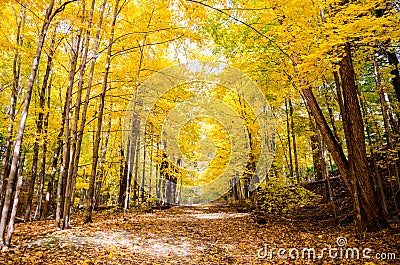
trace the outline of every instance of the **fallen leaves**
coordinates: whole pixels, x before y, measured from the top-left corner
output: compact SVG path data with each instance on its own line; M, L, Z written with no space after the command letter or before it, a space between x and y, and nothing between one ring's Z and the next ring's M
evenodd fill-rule
M124 222L121 214L95 214L93 224L83 225L82 220L75 216L76 222L71 230L56 230L52 221L32 222L18 225L14 243L20 245L0 254L0 264L83 264L87 265L102 264L294 264L293 260L273 258L274 259L261 259L257 257L257 250L267 244L271 247L284 248L311 246L321 249L330 245L334 245L338 236L345 235L350 246L371 248L376 252L396 252L396 242L400 241L399 234L392 229L369 234L367 240L356 240L353 235L352 227L327 226L304 219L292 222L269 216L265 225L258 226L248 213L236 213L232 208L211 207L178 207L146 214L130 213L128 221ZM296 263L311 264L334 264L334 260L316 260L297 260ZM374 261L346 260L346 264L374 264ZM390 264L390 261L381 261L377 264Z

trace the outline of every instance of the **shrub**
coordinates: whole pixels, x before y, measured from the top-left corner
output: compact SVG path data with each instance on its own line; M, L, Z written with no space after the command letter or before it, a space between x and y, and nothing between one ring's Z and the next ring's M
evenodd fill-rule
M265 187L259 187L257 191L258 195L258 203L260 210L269 213L285 213L292 209L294 206L308 203L312 199L318 197L318 195L316 195L312 192L298 185L294 185L288 186L284 181L276 179L271 179Z

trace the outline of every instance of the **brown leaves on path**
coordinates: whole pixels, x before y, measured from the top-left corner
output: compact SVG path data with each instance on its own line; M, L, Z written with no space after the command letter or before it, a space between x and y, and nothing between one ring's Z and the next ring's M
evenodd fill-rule
M83 225L83 219L75 217L72 229L60 231L55 229L53 221L36 221L17 225L13 242L16 246L0 254L0 264L397 264L400 255L398 245L400 237L395 223L393 230L385 230L375 233L369 233L364 241L355 239L352 227L326 226L309 220L293 221L269 217L265 225L257 225L249 213L237 213L231 208L207 205L195 207L177 207L166 210L149 213L130 213L128 221L124 222L121 213L102 212L94 214L94 224ZM373 259L329 258L327 252L324 257L313 260L301 257L301 250L305 247L314 247L318 256L323 248L336 247L336 239L341 236L347 238L347 245L343 248L371 248ZM277 250L269 257L261 258L257 255L263 254L266 247L268 252L273 248L282 248L288 250L294 247L300 251L300 257L296 260L289 259L287 251L285 260L277 257ZM375 253L395 253L398 260L376 260Z

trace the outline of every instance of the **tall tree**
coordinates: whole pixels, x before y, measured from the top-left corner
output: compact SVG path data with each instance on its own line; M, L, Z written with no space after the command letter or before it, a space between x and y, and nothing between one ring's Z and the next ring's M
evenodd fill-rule
M108 77L110 69L112 50L114 40L115 28L117 17L120 10L119 7L119 0L116 0L114 10L113 17L107 51L105 67L102 86L102 91L100 95L100 102L98 112L98 119L95 140L93 150L92 170L91 172L89 190L89 205L86 212L85 223L92 223L92 215L94 204L94 189L97 171L98 154L101 138L102 121L103 117L104 105L105 97L108 84Z
M353 185L353 189L358 190L361 210L362 225L371 230L388 227L387 221L381 209L383 209L378 202L372 183L372 176L368 162L365 144L365 138L363 120L361 114L360 106L358 98L358 90L355 81L355 75L352 63L351 50L351 45L347 43L344 48L345 52L344 58L339 63L340 67L339 70L342 83L344 108L342 114L346 120L346 125L348 128L345 132L349 163L352 179L356 181Z
M55 38L53 33L50 45L50 49L49 53L47 57L47 63L45 73L39 94L39 112L38 117L36 123L36 134L33 151L32 165L30 182L29 185L28 196L26 204L26 208L24 220L26 222L30 220L31 214L32 200L33 198L36 179L38 172L39 146L39 142L42 136L42 132L44 123L45 111L46 96L46 92L50 77L53 65L53 58L55 51ZM45 164L41 165L44 166ZM45 158L45 152L44 155Z
M13 188L17 173L18 161L27 118L34 84L38 68L43 47L49 26L51 22L56 15L64 10L65 6L77 0L73 0L65 2L59 7L53 11L55 3L55 0L51 0L50 4L46 11L44 20L39 38L36 52L33 61L28 83L25 94L25 98L22 110L17 136L15 142L11 165L6 191L0 224L0 247L4 247L4 235L7 221L8 213L12 199Z
M19 17L17 17L17 28L16 41L17 47L15 51L13 62L13 80L12 91L10 99L9 116L9 124L7 130L7 135L2 160L0 180L0 206L3 205L3 195L5 177L6 177L9 165L9 158L12 145L11 140L13 135L14 123L16 111L16 107L17 97L20 89L19 87L20 83L21 61L19 48L23 45L23 36L22 31L24 26L24 22L26 17L26 13L25 9L21 4L20 9Z
M68 171L70 163L70 155L71 149L70 140L71 128L70 124L71 114L71 109L72 95L76 71L81 43L82 33L83 29L79 28L76 34L76 38L71 40L73 48L71 51L71 57L69 73L68 78L68 83L66 91L64 109L63 113L64 117L64 132L63 139L64 137L63 150L63 156L58 183L57 192L57 198L56 221L56 226L60 228L64 228L65 222L62 227L60 223L63 212L63 203L65 200L65 195L67 191L68 175Z

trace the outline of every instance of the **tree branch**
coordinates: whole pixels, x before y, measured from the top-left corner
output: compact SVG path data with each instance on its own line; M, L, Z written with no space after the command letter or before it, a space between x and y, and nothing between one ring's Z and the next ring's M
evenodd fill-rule
M71 0L67 1L62 4L61 5L60 7L56 9L52 15L50 16L49 20L51 21L56 15L64 10L67 5L73 2L75 2L78 0Z
M278 48L279 51L286 56L290 58L290 56L275 42L270 38L249 24L229 14L223 10L221 9L219 9L199 1L195 0L188 0L186 1L191 2L199 4L211 9L212 9L225 15L233 20L242 24L251 29L259 35L263 37L269 41L267 42L269 42Z

